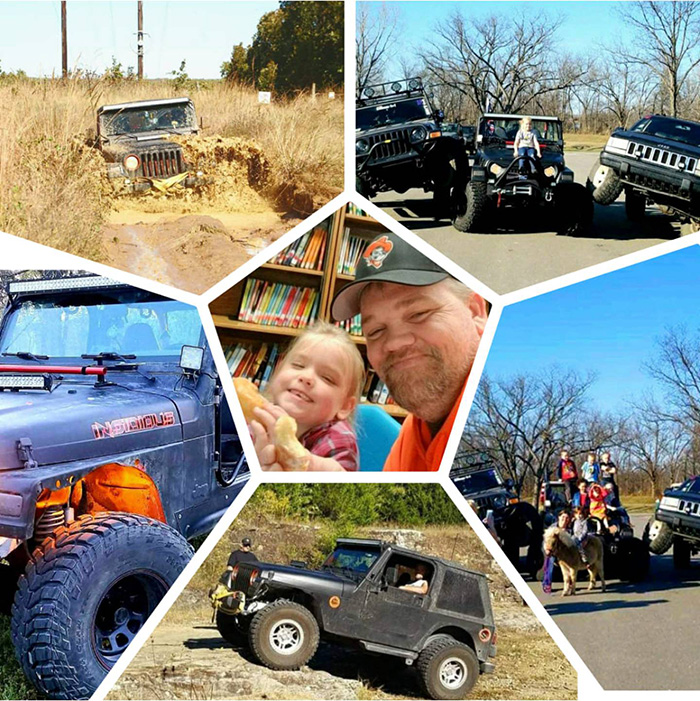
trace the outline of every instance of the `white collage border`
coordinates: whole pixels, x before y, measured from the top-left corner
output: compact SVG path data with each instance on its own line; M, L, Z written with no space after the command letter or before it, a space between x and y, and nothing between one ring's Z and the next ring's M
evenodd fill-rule
M0 232L0 267L10 270L31 269L64 269L85 270L110 277L197 306L228 398L234 398L233 384L208 306L210 302L304 233L352 200L371 216L420 250L491 302L492 308L455 423L456 428L464 426L503 308L517 302L700 243L700 232L695 234L657 245L503 295L497 294L424 241L408 231L376 206L355 192L354 146L355 2L350 0L345 3L345 191L203 294L199 296L150 280ZM458 446L461 431L457 429L449 439L439 473L356 473L352 479L359 483L408 482L441 484L541 623L568 658L578 674L579 698L583 701L624 701L669 698L680 701L698 698L698 691L603 691L580 657L499 547L449 478L449 470ZM251 478L150 617L92 697L91 701L102 701L143 645L261 482L306 482L309 477L304 473L269 473L263 479L240 406L236 398L230 403L235 423L251 467ZM313 481L324 483L347 482L347 477L341 473L317 473ZM644 645L644 641L636 641L630 635L630 655L637 644ZM659 632L660 645L664 634L671 634L670 626Z

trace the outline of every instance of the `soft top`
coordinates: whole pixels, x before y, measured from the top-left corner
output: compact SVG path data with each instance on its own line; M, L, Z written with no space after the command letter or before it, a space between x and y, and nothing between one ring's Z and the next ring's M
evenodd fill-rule
M98 110L98 115L106 112L117 111L134 108L157 107L171 105L192 104L192 101L186 97L180 98L171 98L151 100L144 100L101 106Z

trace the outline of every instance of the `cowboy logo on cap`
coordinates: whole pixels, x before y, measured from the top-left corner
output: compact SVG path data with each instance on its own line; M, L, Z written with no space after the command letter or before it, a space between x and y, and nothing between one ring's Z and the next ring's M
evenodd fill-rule
M393 248L393 244L386 235L385 235L369 244L363 254L366 264L377 269L381 268L385 259L389 254Z

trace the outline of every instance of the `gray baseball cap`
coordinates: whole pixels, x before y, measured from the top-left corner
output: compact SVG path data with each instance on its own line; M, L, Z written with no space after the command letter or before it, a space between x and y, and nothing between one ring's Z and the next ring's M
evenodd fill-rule
M386 282L412 286L425 286L434 284L451 276L444 269L424 255L413 246L391 232L387 232L378 236L368 244L359 260L354 281L347 284L338 292L332 302L331 313L334 319L338 321L350 318L360 312L360 297L365 287L372 282Z

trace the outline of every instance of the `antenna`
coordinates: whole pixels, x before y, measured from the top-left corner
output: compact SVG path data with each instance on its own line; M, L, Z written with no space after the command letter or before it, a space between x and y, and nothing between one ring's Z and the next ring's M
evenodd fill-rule
M137 29L137 46L138 66L137 70L138 72L137 76L139 81L143 80L143 56L144 52L143 37L143 4L142 0L138 0L137 5L137 9L138 15L137 20L138 24Z

